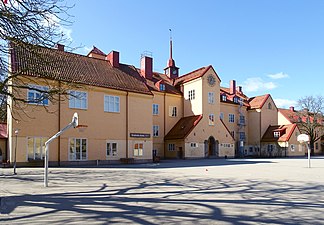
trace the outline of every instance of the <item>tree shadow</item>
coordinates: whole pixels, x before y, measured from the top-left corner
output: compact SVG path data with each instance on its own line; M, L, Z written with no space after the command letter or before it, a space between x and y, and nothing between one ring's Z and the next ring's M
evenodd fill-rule
M70 172L63 173L59 171L59 176L55 176L51 182L51 187L48 191L53 193L25 194L2 197L1 201L0 220L1 224L22 223L56 223L60 224L67 223L100 223L159 224L163 223L178 224L261 224L320 224L324 218L324 200L321 194L324 190L324 186L310 183L304 184L289 181L272 182L252 180L214 179L209 177L203 178L158 178L147 180L146 173L126 182L124 177L134 176L134 170L128 174L123 171L114 171L114 174L103 174L93 171L84 171L84 176L91 176L93 180L105 178L109 183L95 184L91 186L82 186L82 182L76 178L66 182L66 177L71 176Z

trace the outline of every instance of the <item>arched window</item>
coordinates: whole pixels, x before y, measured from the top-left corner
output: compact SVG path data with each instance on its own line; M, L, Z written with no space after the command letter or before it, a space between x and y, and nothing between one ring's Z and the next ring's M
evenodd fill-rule
M268 103L268 109L272 109L272 104L270 103Z

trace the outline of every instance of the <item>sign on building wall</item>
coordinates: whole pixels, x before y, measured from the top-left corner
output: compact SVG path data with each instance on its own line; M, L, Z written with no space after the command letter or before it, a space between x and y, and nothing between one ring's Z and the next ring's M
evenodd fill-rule
M150 134L142 133L130 133L130 137L137 138L150 138Z

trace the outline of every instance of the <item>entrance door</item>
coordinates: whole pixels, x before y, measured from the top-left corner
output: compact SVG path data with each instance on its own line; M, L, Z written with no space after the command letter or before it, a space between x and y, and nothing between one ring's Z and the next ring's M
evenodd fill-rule
M179 147L178 153L178 157L179 159L183 159L183 152L182 147Z
M210 136L208 140L208 153L209 157L214 156L215 154L215 150L216 142L214 137L212 136Z

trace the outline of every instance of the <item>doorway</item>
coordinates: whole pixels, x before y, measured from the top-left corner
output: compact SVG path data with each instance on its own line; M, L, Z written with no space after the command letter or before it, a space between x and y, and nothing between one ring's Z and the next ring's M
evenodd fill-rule
M212 158L216 157L215 158L219 156L219 141L217 140L212 136L210 136L207 143L208 149L208 156Z

